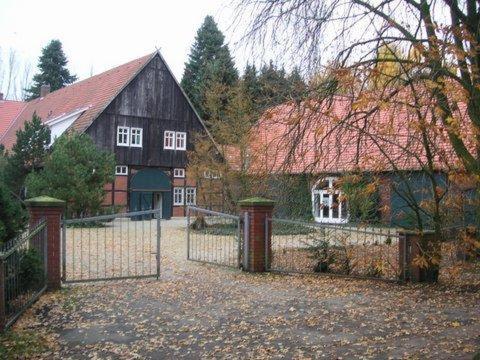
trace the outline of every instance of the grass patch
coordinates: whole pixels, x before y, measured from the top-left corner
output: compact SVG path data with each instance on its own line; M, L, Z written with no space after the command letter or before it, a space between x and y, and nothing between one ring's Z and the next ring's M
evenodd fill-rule
M275 223L273 227L273 235L304 235L313 233L316 231L313 228L300 225L289 224ZM205 229L199 230L192 229L190 230L196 233L203 233L211 235L225 236L232 235L236 235L238 231L236 223L229 223L225 224L212 224L208 225Z
M47 343L42 335L35 331L31 330L25 330L17 331L9 330L0 335L0 359L24 359L32 357L48 350Z

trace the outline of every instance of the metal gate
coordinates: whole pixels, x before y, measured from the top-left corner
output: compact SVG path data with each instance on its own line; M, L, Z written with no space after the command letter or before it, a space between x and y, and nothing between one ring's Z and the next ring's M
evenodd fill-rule
M187 259L189 260L220 265L237 268L241 267L242 251L241 222L239 216L232 215L213 211L192 206L188 206L187 211Z
M158 210L143 211L64 220L62 224L62 281L68 283L120 279L154 277L159 278L160 272L160 257L161 221Z

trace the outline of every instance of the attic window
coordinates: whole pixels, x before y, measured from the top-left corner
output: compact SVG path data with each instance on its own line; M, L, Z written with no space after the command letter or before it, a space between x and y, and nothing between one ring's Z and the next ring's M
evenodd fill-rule
M131 146L134 147L142 147L143 128L133 128L132 126L131 131Z

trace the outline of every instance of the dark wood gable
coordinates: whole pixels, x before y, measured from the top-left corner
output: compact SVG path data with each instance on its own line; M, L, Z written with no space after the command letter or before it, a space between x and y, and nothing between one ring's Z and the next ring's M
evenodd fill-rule
M187 160L187 152L179 150L167 150L163 148L164 130L187 132L187 150L193 150L192 142L194 133L204 131L200 121L171 73L158 53L152 59L139 73L120 93L86 131L94 140L99 147L111 150L115 153L117 164L138 166L175 167L185 167ZM143 129L143 144L142 148L130 147L121 147L116 145L117 126L139 127Z

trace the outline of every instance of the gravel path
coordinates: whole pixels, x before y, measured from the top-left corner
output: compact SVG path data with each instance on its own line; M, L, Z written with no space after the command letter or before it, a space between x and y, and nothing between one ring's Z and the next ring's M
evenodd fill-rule
M403 286L378 282L311 276L285 276L269 274L252 275L228 268L186 261L185 221L176 219L162 223L162 274L160 280L131 280L78 285L42 297L16 325L16 330L29 329L46 335L50 350L38 355L39 358L64 359L110 358L115 359L145 358L150 359L175 358L345 358L398 358L471 359L475 351L480 350L480 295L477 289L447 289L436 286Z

